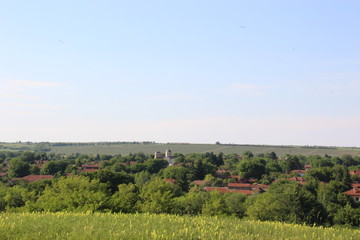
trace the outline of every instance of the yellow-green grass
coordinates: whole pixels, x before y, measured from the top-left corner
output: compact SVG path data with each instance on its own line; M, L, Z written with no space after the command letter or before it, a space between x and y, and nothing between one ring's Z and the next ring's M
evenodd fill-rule
M166 215L142 214L103 214L99 213L93 214L59 213L2 213L0 216L0 239L24 239L28 240L35 239L110 239L262 239L266 240L277 239L334 239L341 240L360 239L360 230L311 227L300 225L295 225L272 222L263 222L244 220L240 220L233 218L208 217L202 216L197 217Z
M147 154L152 154L156 151L165 152L166 149L171 149L173 153L181 153L185 154L190 153L199 153L212 152L217 153L222 152L226 154L236 153L241 154L246 151L250 151L256 154L274 152L279 156L283 156L287 154L312 155L323 155L327 154L331 156L341 156L345 154L349 154L355 156L360 154L360 148L315 148L309 148L298 146L287 146L247 145L227 145L205 144L113 144L111 145L93 145L71 146L63 146L51 147L52 152L63 154L81 153L82 154L109 154L113 155L118 154L127 155L130 153L134 153L143 152Z
M173 153L181 153L185 154L192 153L203 153L208 152L230 154L234 153L241 154L246 151L250 151L256 154L274 152L279 156L283 156L287 154L300 155L319 155L323 156L327 154L331 156L341 156L347 154L355 156L360 155L360 148L344 147L315 147L293 146L282 146L260 145L227 145L205 144L178 144L174 143L164 144L132 144L120 143L116 144L112 143L107 144L101 143L84 143L78 144L74 143L74 145L56 146L48 146L51 150L51 152L59 154L72 154L76 153L93 155L100 154L107 154L114 155L118 154L127 155L131 153L135 153L142 152L146 154L152 154L156 151L165 152L166 149L171 149ZM21 150L25 149L34 150L37 144L38 143L0 143L0 151L13 150Z

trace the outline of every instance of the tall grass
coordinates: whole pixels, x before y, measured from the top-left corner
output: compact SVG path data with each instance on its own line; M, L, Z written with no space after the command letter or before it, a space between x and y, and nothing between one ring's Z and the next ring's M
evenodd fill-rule
M265 239L342 239L346 240L355 239L360 239L360 230L308 227L307 226L286 224L273 222L263 222L240 220L233 218L208 217L202 216L197 217L166 215L142 214L105 214L97 213L93 214L63 213L23 213L19 214L3 213L0 216L0 239L39 239L43 240L48 239Z

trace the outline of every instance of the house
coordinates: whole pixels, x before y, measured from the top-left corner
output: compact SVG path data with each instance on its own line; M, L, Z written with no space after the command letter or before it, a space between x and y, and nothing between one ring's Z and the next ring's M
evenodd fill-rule
M291 177L293 178L289 178L288 180L296 182L302 185L305 184L306 184L306 180L304 178L300 177Z
M41 169L45 164L49 162L50 161L40 160L36 160L35 162L38 168Z
M196 180L191 183L193 183L198 186L203 185L204 185L210 182L211 181L205 180Z
M252 190L252 184L248 183L228 183L227 185L229 189L245 190Z
M174 179L164 179L165 182L174 183L177 181Z
M311 169L313 167L310 165L306 165L304 166L305 170Z
M47 179L51 179L54 177L51 175L30 175L20 178L12 178L11 180L15 181L20 180L24 180L30 183L41 180Z
M358 187L353 186L353 188L343 193L346 195L351 197L356 202L360 202L360 188Z
M227 170L220 169L215 172L215 177L222 178L222 179L226 179L230 177L230 172Z
M209 192L212 191L217 191L221 193L231 193L233 192L248 195L252 195L258 192L264 192L264 191L260 189L246 190L242 190L230 189L227 187L205 187L202 189Z
M307 170L293 170L289 172L293 174L295 173L299 176L301 177L305 175L306 171Z
M96 163L94 164L84 164L82 165L82 169L83 171L90 170L98 170L100 169L100 165Z
M349 174L352 175L359 175L360 177L360 171L349 171Z

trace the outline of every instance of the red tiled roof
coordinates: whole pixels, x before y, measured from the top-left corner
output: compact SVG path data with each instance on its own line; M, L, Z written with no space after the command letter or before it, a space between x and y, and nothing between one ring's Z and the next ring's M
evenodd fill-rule
M312 166L310 165L305 165L304 168L312 168Z
M5 176L9 173L5 172L2 172L1 171L0 176Z
M301 177L294 177L287 179L291 181L302 182L306 182L306 180Z
M203 189L206 191L217 191L223 193L225 193L230 192L228 188L226 187L204 187Z
M221 193L229 193L233 192L249 195L253 195L254 193L255 192L260 190L242 190L230 189L226 187L205 187L204 190L207 191L217 191Z
M260 184L254 184L253 187L262 188L262 189L266 189L270 187L270 185Z
M349 196L360 196L360 189L356 188L352 188L354 189L349 190L343 193Z
M47 179L51 179L54 177L51 175L30 175L20 178L12 178L12 180L25 180L29 182L30 183L41 180Z
M306 170L293 170L289 172L292 173L301 173L305 174L306 172Z
M175 183L177 181L174 179L164 179L164 181L172 183Z
M244 194L249 195L253 195L254 194L254 190L235 190L235 192Z
M101 167L99 166L101 165L97 164L88 165L90 164L85 164L81 166L83 167L81 168L90 169L98 169Z
M349 174L352 175L360 175L360 171L349 171Z
M248 183L228 183L227 185L228 187L237 188L251 188L252 186L252 184Z
M83 170L83 172L89 172L98 171L100 169L87 169Z
M192 182L196 185L200 185L208 183L210 181L204 180L196 180Z

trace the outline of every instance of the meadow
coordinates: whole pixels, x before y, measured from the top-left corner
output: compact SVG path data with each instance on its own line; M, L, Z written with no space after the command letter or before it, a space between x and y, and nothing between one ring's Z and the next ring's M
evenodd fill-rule
M360 230L314 227L310 227L302 225L296 225L274 222L262 222L247 220L242 220L231 218L199 216L193 217L187 216L144 214L121 214L99 213L69 213L60 212L56 213L0 213L0 239L24 239L28 240L35 239L118 239L256 239L260 240L283 239L324 239L351 240L360 239Z
M222 152L225 154L229 154L236 153L240 155L246 151L250 151L256 155L274 152L279 156L283 156L287 154L294 155L302 155L306 156L313 155L318 155L322 156L327 155L340 157L346 154L354 156L360 155L360 148L356 147L337 147L315 146L303 146L261 145L251 145L245 144L241 145L237 144L201 144L179 143L117 143L96 142L92 143L65 143L63 144L45 143L48 152L49 151L56 154L63 154L67 155L77 153L91 155L102 154L117 155L115 154L128 155L131 153L137 153L142 152L146 154L152 154L156 151L165 152L166 149L171 149L173 153L180 153L184 154L193 153L201 153L212 152L216 154ZM38 146L44 144L32 143L0 143L0 151L36 150Z
M55 153L64 154L80 153L83 154L109 154L113 155L118 154L126 155L133 153L143 152L146 154L152 154L156 151L165 152L166 149L171 149L173 153L181 153L185 154L192 153L201 153L212 152L216 154L222 152L225 154L229 154L234 153L241 154L246 151L250 151L256 154L274 152L279 156L283 156L287 154L297 155L319 155L323 156L327 154L331 156L341 156L345 154L356 155L360 155L360 148L328 147L292 146L280 146L258 145L227 145L205 144L178 144L174 143L162 144L101 144L96 143L93 145L63 146L51 146L51 151Z

